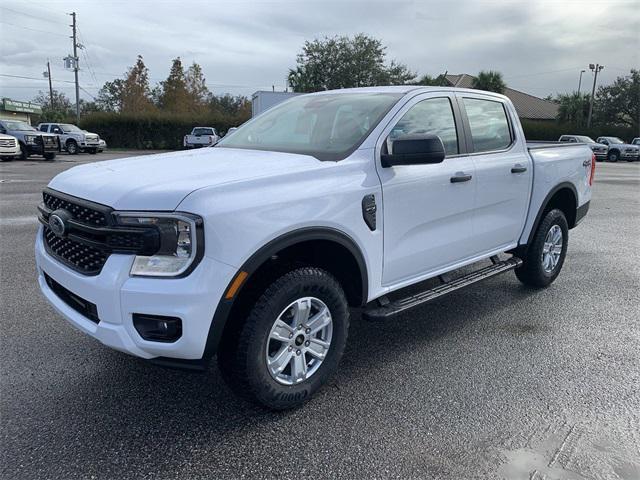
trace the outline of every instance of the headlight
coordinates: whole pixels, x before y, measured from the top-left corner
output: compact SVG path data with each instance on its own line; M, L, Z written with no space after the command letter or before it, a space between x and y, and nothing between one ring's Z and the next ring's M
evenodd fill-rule
M159 234L159 248L155 254L148 256L136 255L129 275L136 276L175 277L188 273L202 257L204 248L203 228L203 222L201 218L194 215L182 213L122 212L114 213L118 224L125 226L155 228Z
M36 144L36 138L38 138L34 135L25 135L24 139L26 144L30 144L31 145Z

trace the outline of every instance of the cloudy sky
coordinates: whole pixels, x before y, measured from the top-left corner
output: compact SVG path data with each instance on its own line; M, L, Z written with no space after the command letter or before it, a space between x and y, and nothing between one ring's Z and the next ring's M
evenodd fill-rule
M73 72L64 70L62 58L71 52L69 11L77 11L80 39L85 48L80 55L82 98L90 99L105 81L121 76L141 53L144 57L153 84L167 77L171 59L178 56L187 64L195 61L203 66L209 88L215 93L249 94L259 89L284 89L286 76L305 40L324 36L363 33L379 38L387 46L388 58L404 63L420 74L457 73L475 73L484 68L502 71L508 86L539 96L577 89L580 69L588 70L583 76L583 90L590 88L592 77L587 65L598 62L605 65L597 81L606 84L640 66L640 0L455 0L443 1L313 0L249 1L92 0L76 1L0 0L0 96L27 101L48 85L42 74L49 58L55 87L73 96Z

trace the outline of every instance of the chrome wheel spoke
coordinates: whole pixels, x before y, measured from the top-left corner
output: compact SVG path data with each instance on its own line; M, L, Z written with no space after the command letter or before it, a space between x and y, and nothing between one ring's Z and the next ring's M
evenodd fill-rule
M281 320L277 320L271 333L269 338L283 342L289 342L290 338L294 331L292 327Z
M306 358L303 352L295 355L293 359L292 367L291 372L293 381L296 382L305 379L307 372L307 365Z
M295 303L294 310L294 325L302 325L306 324L309 317L310 312L311 308L311 303L310 299L300 299Z
M331 316L329 311L326 307L311 318L308 323L308 327L310 330L309 334L312 335L316 334L319 331L327 326L332 321Z
M290 362L294 352L289 351L288 347L284 346L281 350L276 353L274 357L269 357L268 364L270 371L274 374L280 374L287 366Z
M311 355L321 360L325 358L327 352L329 347L329 343L321 340L317 338L310 339L310 344L307 348L307 352Z

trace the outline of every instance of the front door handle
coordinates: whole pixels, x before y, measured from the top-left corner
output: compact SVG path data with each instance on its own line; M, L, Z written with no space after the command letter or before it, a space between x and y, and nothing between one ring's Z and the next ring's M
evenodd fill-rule
M464 172L457 172L454 176L450 178L450 182L453 183L459 183L466 182L472 179L472 175L468 175L463 173Z
M523 173L527 171L527 167L520 164L516 164L511 169L511 173Z

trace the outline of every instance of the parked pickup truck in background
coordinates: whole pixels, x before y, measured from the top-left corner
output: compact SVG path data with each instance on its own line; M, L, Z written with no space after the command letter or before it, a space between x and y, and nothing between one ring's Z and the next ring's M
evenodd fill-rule
M337 370L346 344L351 307L358 307L366 319L393 321L394 316L467 285L513 269L520 282L535 287L547 287L559 276L567 253L569 232L587 215L595 167L593 151L583 143L527 143L512 103L503 95L467 89L404 86L337 90L297 96L255 117L213 147L191 153L177 152L81 165L57 175L45 189L39 211L40 227L35 246L39 286L47 299L71 324L108 346L165 365L202 370L215 353L225 381L242 397L272 409L288 409L305 401Z
M588 145L594 153L596 160L601 161L607 160L608 154L608 145L595 142L594 140L587 136L579 135L562 135L559 139L560 142L579 143L583 143Z
M632 140L631 144L640 146L640 137L637 137Z
M37 128L43 132L47 132L58 136L60 143L61 149L66 150L69 154L74 155L82 151L86 151L92 154L96 154L99 150L99 143L100 139L98 134L85 131L74 125L61 123L40 123Z
M5 161L10 161L17 158L20 158L21 154L20 146L18 141L15 137L8 135L0 134L0 160Z
M183 146L186 148L196 148L210 146L216 143L220 139L214 127L194 127L191 134L185 135L183 142Z
M608 145L608 160L612 162L616 162L619 160L626 160L630 162L635 161L640 159L640 146L625 143L624 141L617 137L602 136L597 138L596 142Z
M17 138L20 146L21 154L21 158L25 159L34 154L41 155L47 160L54 160L59 149L58 139L55 135L43 134L27 123L22 121L12 120L0 120L0 134L7 134Z

